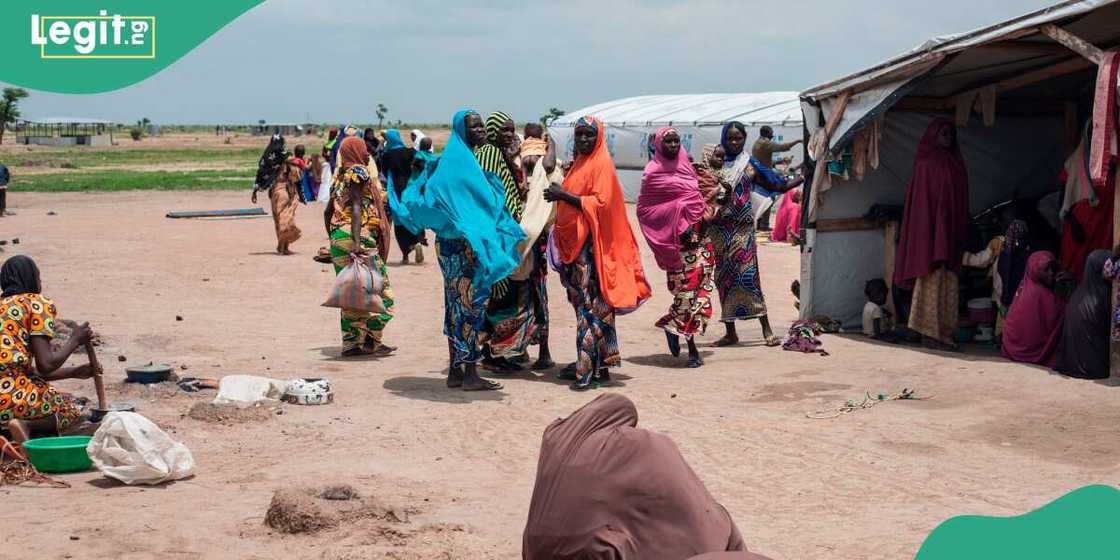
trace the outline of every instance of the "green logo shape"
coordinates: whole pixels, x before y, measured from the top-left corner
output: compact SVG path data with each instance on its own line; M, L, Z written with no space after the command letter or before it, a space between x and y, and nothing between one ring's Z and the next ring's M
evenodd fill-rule
M0 66L0 80L26 88L61 93L99 93L127 87L150 77L177 61L212 35L263 0L216 0L208 2L194 2L135 0L107 0L96 2L85 0L54 0L50 2L6 2L0 20L0 50L6 59Z
M1053 560L1060 559L1099 560L1120 558L1120 532L1117 528L1117 521L1120 517L1120 490L1110 486L1094 485L1076 490L1030 513L1013 517L960 516L949 519L940 525L929 535L916 556L916 560Z

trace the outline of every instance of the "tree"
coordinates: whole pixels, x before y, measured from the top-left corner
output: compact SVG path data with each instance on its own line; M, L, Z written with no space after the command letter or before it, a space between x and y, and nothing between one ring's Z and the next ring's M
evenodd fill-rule
M2 96L0 100L0 144L2 144L5 130L8 124L13 123L21 116L18 106L18 102L22 99L28 97L29 93L21 88L9 87L3 89Z
M378 119L378 127L381 128L383 122L389 111L389 110L383 103L378 103L376 110L376 115Z
M539 119L542 124L546 126L550 125L554 121L560 117L565 115L567 113L563 110L554 107L549 109L548 114L544 115Z

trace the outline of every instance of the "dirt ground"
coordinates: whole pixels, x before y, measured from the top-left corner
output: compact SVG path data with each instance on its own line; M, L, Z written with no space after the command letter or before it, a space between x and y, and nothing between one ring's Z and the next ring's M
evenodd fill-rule
M154 488L121 486L92 472L63 476L72 489L0 488L4 503L18 515L19 538L43 558L324 558L518 558L543 428L596 396L572 392L548 375L526 374L506 381L503 392L476 395L443 388L446 348L441 332L440 275L436 263L390 267L398 307L385 339L401 348L392 358L362 361L339 359L338 312L319 306L334 278L328 267L310 260L324 240L321 206L302 208L297 216L304 233L292 257L276 257L271 219L168 221L166 211L248 207L249 193L11 194L8 205L19 215L0 219L0 239L22 238L3 254L28 253L40 262L45 290L66 318L90 321L105 342L100 351L111 381L110 398L130 401L192 450L198 467L194 478ZM702 341L707 367L691 371L665 354L663 334L652 326L670 302L662 277L643 243L646 270L656 286L653 300L618 323L625 364L613 389L636 401L642 426L669 434L713 494L727 507L753 549L778 559L911 558L926 535L945 518L960 514L1013 515L1032 510L1080 486L1120 479L1120 415L1115 384L1071 380L985 355L942 354L869 342L855 335L825 336L828 358L762 347L756 324L740 328L746 343L734 349L711 348L723 329L715 323ZM191 394L123 386L124 368L154 360L174 364L178 374L212 378L235 373L287 378L327 376L336 388L335 404L318 407L281 406L278 414L248 422L209 422L187 415L193 404L213 398L213 391ZM264 525L265 514L276 490L349 483L360 494L409 512L407 524L360 519L310 534L282 534ZM800 268L795 247L765 243L760 248L763 283L775 328L782 332L796 317L788 287ZM861 399L866 391L894 393L908 386L933 400L888 403L831 420L807 419L806 412ZM553 274L551 288L553 354L563 363L573 358L573 315ZM64 388L92 397L89 382L64 382Z

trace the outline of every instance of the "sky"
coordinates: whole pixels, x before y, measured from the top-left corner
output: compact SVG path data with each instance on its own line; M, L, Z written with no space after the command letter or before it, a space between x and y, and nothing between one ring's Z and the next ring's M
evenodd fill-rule
M392 121L445 123L458 108L469 107L485 112L502 109L520 121L534 120L554 107L569 111L616 98L652 94L798 91L870 66L917 46L930 37L989 25L1053 4L1057 0L848 0L643 0L483 1L267 0L224 28L167 69L141 83L114 92L92 95L64 95L34 91L21 105L25 117L78 116L132 122L144 117L163 124L286 122L375 122L375 105L385 103Z

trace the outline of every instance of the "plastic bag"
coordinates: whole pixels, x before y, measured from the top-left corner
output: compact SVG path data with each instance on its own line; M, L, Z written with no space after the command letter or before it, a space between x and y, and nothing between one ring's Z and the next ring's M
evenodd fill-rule
M118 480L128 485L142 484L153 485L188 477L193 474L194 462L189 449L183 444L175 441L151 421L139 414L130 412L111 412L102 421L87 447L87 452L94 465L107 477Z
M279 400L287 390L288 382L256 376L242 375L231 375L222 378L219 382L219 389L217 395L212 402L216 405L235 405L241 408L245 408L261 401L268 400Z
M365 259L355 259L338 273L334 284L323 306L344 309L351 309L376 313L382 313L386 310L380 295L383 288L383 281L380 274L374 271Z

